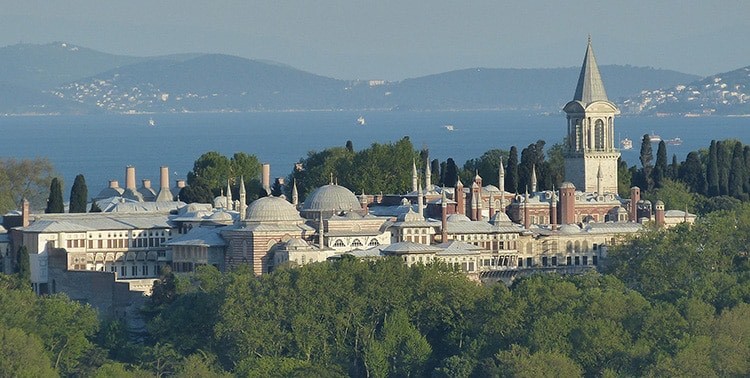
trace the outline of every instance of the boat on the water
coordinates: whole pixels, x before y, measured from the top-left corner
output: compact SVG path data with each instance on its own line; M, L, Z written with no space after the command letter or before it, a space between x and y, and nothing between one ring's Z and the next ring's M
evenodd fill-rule
M653 142L657 143L662 141L662 137L657 134L655 134L652 130L651 134L648 134L649 136L650 141Z
M668 139L664 142L669 145L678 146L682 144L682 140L680 137L676 137L674 138Z
M454 126L451 124L447 124L443 126L447 131L454 131Z
M366 121L364 117L363 116L359 116L356 121L358 125L365 125L366 123Z
M152 126L156 126L156 123L154 119L153 118L149 118L148 123L148 125L154 127Z
M627 137L619 141L621 142L620 143L621 147L624 150L631 150L633 147L633 141Z

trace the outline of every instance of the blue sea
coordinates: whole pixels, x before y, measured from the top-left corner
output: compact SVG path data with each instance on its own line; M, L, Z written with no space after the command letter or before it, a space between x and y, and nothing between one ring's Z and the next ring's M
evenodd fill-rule
M26 158L45 157L50 160L64 181L66 193L78 173L84 174L91 194L98 193L110 179L117 179L124 186L125 166L136 166L137 181L148 177L157 186L160 165L169 166L173 180L183 178L200 155L209 151L217 151L228 156L238 151L256 155L260 161L270 163L272 177L288 176L294 164L313 150L319 150L332 146L344 146L347 140L352 140L355 149L365 148L373 143L387 143L408 136L416 148L429 147L430 158L444 160L451 157L460 165L490 149L508 149L514 145L521 149L541 138L549 145L562 141L567 122L563 113L552 115L529 115L511 112L484 111L458 112L344 112L197 113L187 114L55 116L0 116L0 133L3 142L0 148L0 157ZM736 139L750 144L750 117L714 117L692 118L670 117L619 117L614 125L618 140L627 137L634 141L634 150L622 151L622 156L631 165L637 164L641 137L647 133L656 133L665 139L679 137L683 140L682 146L668 146L668 156L675 154L682 161L688 152L708 146L711 139ZM356 124L359 116L365 117L366 125ZM453 131L446 130L445 125L453 125ZM155 126L148 125L151 117Z

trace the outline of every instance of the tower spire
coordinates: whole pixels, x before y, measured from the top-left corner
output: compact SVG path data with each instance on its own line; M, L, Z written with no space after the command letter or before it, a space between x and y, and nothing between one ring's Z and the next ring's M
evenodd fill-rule
M416 167L415 159L413 159L412 172L412 191L416 191L418 190L417 186L418 180L417 168Z
M536 164L532 165L531 184L531 192L533 193L537 192L537 177L536 172L535 165Z
M590 35L589 37L587 47L573 100L580 101L585 104L601 100L608 101L608 99L593 51Z

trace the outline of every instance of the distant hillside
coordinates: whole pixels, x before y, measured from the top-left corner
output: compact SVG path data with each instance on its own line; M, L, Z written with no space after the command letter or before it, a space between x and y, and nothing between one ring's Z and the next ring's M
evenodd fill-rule
M750 66L712 76L701 80L690 82L686 81L673 86L664 86L656 90L644 90L638 95L625 100L623 104L627 111L634 114L685 115L750 115Z
M500 69L484 68L466 69L394 82L341 80L304 72L282 64L218 54L185 54L151 57L132 57L107 54L65 43L42 45L22 44L0 48L0 65L6 68L0 72L0 113L161 112L208 111L357 110L476 110L481 109L520 110L532 112L557 112L572 97L579 71L578 67L548 69ZM636 95L647 89L672 87L678 84L698 80L697 76L666 70L627 66L601 66L601 71L610 98L617 103L620 98Z

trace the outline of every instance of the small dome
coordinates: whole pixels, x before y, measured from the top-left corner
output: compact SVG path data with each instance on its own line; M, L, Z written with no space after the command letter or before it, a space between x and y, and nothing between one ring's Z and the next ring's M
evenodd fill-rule
M422 221L425 219L421 215L416 212L413 211L410 206L407 212L404 213L399 215L397 219L400 222L415 222Z
M308 196L305 201L302 208L303 211L332 211L336 212L354 210L359 210L361 206L356 196L348 188L332 184L321 186Z
M560 233L567 234L571 234L580 233L581 230L580 227L574 224L565 224L567 225L562 225L559 229Z
M573 183L569 182L563 182L560 187L560 189L575 189L575 187Z
M208 219L215 222L229 222L233 221L232 215L224 211L215 211L206 219Z
M286 245L287 249L292 249L309 248L310 246L307 242L299 238L292 238L286 242Z
M293 205L285 200L278 197L270 196L266 197L260 198L251 203L247 210L246 217L246 221L251 222L261 222L298 221L302 220L299 214Z
M512 223L512 222L506 213L502 211L497 211L490 219L490 223L495 225L499 224Z
M213 204L214 208L224 208L227 206L227 202L228 198L225 196L218 196L213 199Z
M469 222L471 221L466 215L462 214L451 214L451 215L447 217L447 222Z

